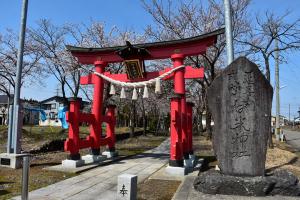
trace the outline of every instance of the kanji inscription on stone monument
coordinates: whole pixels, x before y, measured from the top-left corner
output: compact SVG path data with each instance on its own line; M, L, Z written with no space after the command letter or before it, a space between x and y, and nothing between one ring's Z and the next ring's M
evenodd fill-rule
M208 97L209 107L212 113L215 126L213 132L213 146L218 159L220 168L222 173L230 175L257 176L264 174L268 134L270 130L270 123L271 108L273 89L255 64L251 62L244 57L240 57L227 67L223 71L213 82L208 91Z

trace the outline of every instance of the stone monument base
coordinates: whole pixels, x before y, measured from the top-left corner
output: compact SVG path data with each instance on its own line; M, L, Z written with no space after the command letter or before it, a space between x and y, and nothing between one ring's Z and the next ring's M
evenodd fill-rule
M290 172L283 170L275 170L272 174L262 177L263 176L253 177L242 177L226 175L220 173L220 171L211 170L201 174L196 178L194 182L194 186L195 190L208 194L220 194L231 195L254 196L279 195L290 196L300 196L300 186L298 183L298 178Z

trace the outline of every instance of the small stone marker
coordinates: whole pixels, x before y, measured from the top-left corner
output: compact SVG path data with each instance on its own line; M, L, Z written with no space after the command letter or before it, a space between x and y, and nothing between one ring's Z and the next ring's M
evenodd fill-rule
M268 133L271 131L270 122L273 89L269 83L256 65L244 57L240 57L228 66L213 82L208 91L208 97L209 107L212 113L214 122L213 139L213 146L219 162L219 166L222 174L228 175L249 176L263 176L265 172L265 167Z
M117 200L136 200L137 198L137 176L135 175L127 174L123 174L119 176L118 177L117 197Z

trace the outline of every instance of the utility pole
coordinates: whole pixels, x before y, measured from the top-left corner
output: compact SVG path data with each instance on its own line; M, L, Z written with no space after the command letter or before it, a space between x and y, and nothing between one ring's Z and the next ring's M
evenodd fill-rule
M232 31L232 25L231 8L231 4L230 0L224 0L225 18L225 25L226 39L227 57L227 63L228 65L231 64L234 58L233 40Z
M275 52L275 74L276 92L276 124L275 135L277 140L280 140L280 98L279 94L280 90L279 83L279 60L278 43L278 39L275 39L275 47L277 50Z
M56 90L56 96L59 96L59 85L57 85Z
M7 154L1 154L0 156L1 160L6 160L6 162L0 164L0 166L4 165L8 166L12 168L19 168L21 165L20 148L21 128L22 116L20 116L20 100L21 78L23 62L23 57L25 37L26 24L27 18L28 0L23 0L22 4L21 21L19 37L19 45L17 57L17 70L15 78L14 97L13 107L10 107L9 116L10 116L9 121L8 137L7 146Z
M289 124L290 122L290 103L289 105Z
M28 1L29 0L23 0L22 9L21 20L21 24L19 38L18 61L17 59L17 71L15 79L15 89L14 93L13 114L12 123L13 125L12 130L12 134L15 141L12 142L14 142L13 153L17 154L20 153L19 143L21 127L19 121L23 119L19 119L20 103L20 96L21 82L21 78L23 63L23 54L24 50L25 34L27 17Z
M11 95L10 90L11 85L10 82L8 82L9 86L8 93L9 93L8 97L7 106L6 121L6 125L9 125L9 123L8 123L10 115L9 116L9 111L11 99Z

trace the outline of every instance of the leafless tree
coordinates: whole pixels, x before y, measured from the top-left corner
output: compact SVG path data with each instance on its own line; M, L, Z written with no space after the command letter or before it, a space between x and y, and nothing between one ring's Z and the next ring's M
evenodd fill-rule
M247 54L255 55L260 54L262 59L265 66L265 73L266 79L270 81L270 58L274 57L274 53L277 51L281 52L281 59L285 58L284 57L284 53L288 51L297 50L300 48L300 18L289 22L288 18L290 13L289 11L282 15L276 15L275 13L267 11L262 15L256 14L256 24L252 25L255 27L248 30L246 35L243 40L239 40L240 43L245 45L248 47ZM275 40L278 40L279 45L278 48L275 45Z
M290 12L286 12L285 14L281 15L276 15L272 12L266 12L262 15L257 14L255 20L256 18L256 23L253 28L249 29L246 35L243 39L238 41L247 47L246 54L251 55L256 59L262 58L265 68L265 75L267 80L270 81L270 58L274 56L275 51L282 52L281 55L280 60L284 60L284 55L287 51L298 50L300 47L300 18L297 19L291 22L288 22L288 17ZM272 134L270 131L269 140L269 147L273 148ZM275 44L276 39L278 42L278 48Z
M18 36L14 31L10 30L6 30L6 32L2 35L0 35L0 92L10 95L13 91L10 92L10 86L14 90L15 86L15 82L17 59L18 45L17 47L18 41ZM43 68L40 62L41 55L39 53L38 48L33 42L30 37L26 34L24 50L23 67L21 78L21 86L28 86L33 83L39 82L44 77Z
M42 62L45 67L47 73L54 76L60 84L61 88L62 95L67 103L67 90L73 95L71 96L77 97L79 92L79 78L81 73L78 69L78 64L76 61L65 48L67 37L71 35L69 30L67 26L56 26L51 23L50 20L42 19L38 22L37 28L29 28L29 35L34 42L37 47L38 45L42 58Z
M161 41L173 39L179 39L194 36L215 30L221 28L224 24L224 16L223 1L219 0L209 0L207 6L198 1L182 1L177 5L172 5L173 1L164 1L152 0L150 3L142 0L145 9L153 18L155 23L155 27L149 25L145 32L155 41ZM224 67L224 62L225 38L222 34L218 39L218 42L208 50L206 54L195 57L190 57L188 63L189 63L196 67L204 66L206 70L206 75L203 81L196 81L205 90L197 91L198 92L206 92L206 90L216 76L217 69ZM232 0L233 34L234 40L242 37L248 29L247 10L250 0ZM199 112L203 112L205 107L206 113L206 123L208 138L211 138L211 114L207 106L207 101L203 99L200 104L196 104L196 108ZM202 98L207 95L203 94ZM236 48L236 52L240 49Z
M106 47L126 44L125 43L126 39L135 43L144 38L136 34L132 30L121 31L115 27L114 27L108 31L105 30L105 24L99 22L93 21L88 25L86 24L65 24L60 26L54 25L50 20L42 19L38 22L37 28L31 28L29 32L30 37L34 40L36 45L40 48L43 63L47 68L47 72L55 77L59 82L61 86L62 95L67 101L67 96L77 97L81 91L86 98L91 100L91 94L92 88L88 86L83 88L80 84L80 77L88 72L82 70L80 65L74 57L66 49L65 45L70 44L75 46L88 47ZM110 64L107 69L108 71L117 72L122 69L122 64L116 63L118 64ZM105 99L109 97L107 88L105 94ZM85 66L85 68L91 69L91 66Z
M30 29L30 34L33 39L40 48L42 53L43 62L47 67L48 73L53 75L60 83L63 96L66 100L68 93L75 97L83 94L88 100L92 101L93 85L83 86L79 84L80 77L90 72L87 70L93 70L93 66L81 66L66 49L65 46L67 44L84 47L96 47L100 48L124 45L126 41L130 41L132 44L145 42L146 38L142 35L136 34L132 29L120 30L116 27L114 27L107 31L104 23L93 21L89 24L65 24L61 26L57 26L53 24L48 20L44 19L39 21L38 28L34 28ZM132 108L132 110L127 113L130 118L131 130L134 130L134 126L137 113L134 111L137 105L139 106L138 102L131 105L131 101L121 102L120 99L112 97L109 94L110 85L105 83L104 92L104 104L102 112L104 115L106 105L112 101L117 104L121 111L125 107ZM112 73L121 73L124 68L123 63L111 63L106 67L106 71L110 71ZM81 69L88 69L86 70L79 70Z

